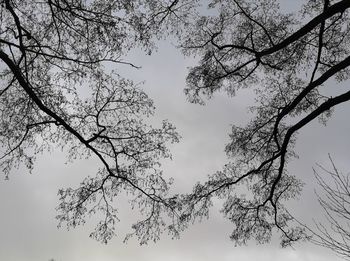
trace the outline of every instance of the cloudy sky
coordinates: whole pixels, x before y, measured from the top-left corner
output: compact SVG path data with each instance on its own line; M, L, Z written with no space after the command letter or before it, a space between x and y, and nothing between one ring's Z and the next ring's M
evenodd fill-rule
M156 244L150 243L146 246L139 246L137 241L132 239L126 244L122 243L123 237L130 229L128 222L128 214L121 213L121 221L117 226L118 236L105 245L88 238L94 224L94 219L88 221L86 225L73 230L57 229L57 225L55 208L58 203L57 191L60 187L77 186L86 175L94 175L97 162L93 159L66 164L65 153L57 150L50 154L46 153L39 158L32 175L24 168L12 173L9 181L0 180L0 260L13 261L46 261L53 257L58 261L104 261L121 260L125 261L141 259L146 261L169 260L199 261L214 260L268 260L305 261L340 260L329 251L308 243L300 243L291 248L281 249L277 239L266 245L256 245L255 241L244 247L236 247L228 238L233 226L219 214L220 203L212 209L210 220L194 225L182 234L180 240L173 240L165 235ZM244 124L249 117L247 107L254 99L248 91L239 92L236 97L229 98L222 94L218 94L205 106L194 105L187 102L183 90L185 84L186 68L192 64L192 60L183 58L179 51L169 42L163 42L158 45L160 50L149 57L136 52L129 58L135 63L141 65L143 69L118 68L136 81L145 81L143 88L154 99L157 110L155 122L166 118L176 125L182 139L180 143L172 146L173 161L164 161L163 167L165 176L175 178L174 187L176 191L189 192L196 181L205 180L206 176L221 168L226 161L224 150L231 124ZM338 167L345 172L350 169L349 156L350 140L347 136L350 132L350 123L348 119L349 103L337 108L326 127L315 122L301 130L298 136L296 148L299 158L289 164L288 170L301 178L305 183L304 190L300 200L290 201L290 209L299 219L311 224L315 220L323 220L321 210L317 203L314 192L315 184L312 169L318 163L329 166L328 153L332 155ZM285 8L292 8L291 1L285 1ZM331 82L335 89L344 87Z

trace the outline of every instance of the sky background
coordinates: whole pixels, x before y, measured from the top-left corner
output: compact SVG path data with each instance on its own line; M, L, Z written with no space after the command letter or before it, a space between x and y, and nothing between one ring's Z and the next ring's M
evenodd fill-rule
M46 261L53 257L58 261L108 261L121 260L125 261L141 259L145 261L167 260L202 261L217 259L227 261L267 260L304 261L340 260L329 250L304 242L297 244L292 248L281 249L278 240L273 239L270 244L258 245L251 241L248 246L237 247L228 239L233 226L221 216L219 202L212 208L209 220L194 225L184 232L179 240L173 240L165 234L159 242L141 246L133 238L127 244L122 243L125 233L130 232L128 217L129 213L121 213L121 221L117 226L118 236L105 245L88 237L96 221L93 217L85 225L69 231L64 228L58 229L55 208L58 203L57 192L59 188L76 187L85 176L94 174L98 164L95 159L81 160L66 164L65 153L57 150L39 157L32 175L25 169L14 170L9 181L0 178L0 260L13 261ZM170 42L160 42L158 51L150 57L137 52L130 55L130 60L143 68L138 70L127 67L118 67L122 74L140 82L145 80L144 89L154 101L157 108L154 123L166 119L175 124L182 138L180 143L172 146L173 160L164 160L163 167L165 177L174 177L174 192L189 192L195 182L206 179L207 175L221 169L227 160L224 150L231 124L244 125L251 116L247 111L247 106L252 104L254 98L249 91L241 91L234 97L230 98L220 92L204 106L189 104L183 92L187 69L194 61L183 57L179 51ZM299 131L295 150L299 156L288 165L288 170L301 178L305 185L300 199L289 202L291 212L298 218L309 224L316 220L323 221L323 214L314 194L315 184L312 168L318 163L329 167L328 152L332 155L337 166L346 173L350 169L349 156L350 140L349 103L338 107L325 127L316 121ZM330 81L328 88L336 91L345 87ZM295 1L283 1L285 9L296 8L290 4Z

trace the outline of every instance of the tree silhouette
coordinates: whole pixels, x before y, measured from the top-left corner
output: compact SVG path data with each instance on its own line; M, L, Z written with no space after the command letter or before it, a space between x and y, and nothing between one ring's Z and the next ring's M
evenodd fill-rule
M153 101L133 82L124 78L108 68L117 65L137 66L123 60L123 56L133 48L141 48L150 53L154 47L153 39L160 37L161 28L168 25L187 14L191 10L176 6L177 1L156 1L126 0L113 1L57 0L37 1L1 0L0 51L1 68L0 75L1 82L0 95L0 127L1 161L0 166L7 178L12 168L25 164L31 170L37 154L56 146L64 148L72 159L79 157L95 157L100 161L101 165L96 177L88 177L75 189L71 188L59 190L60 202L57 217L61 224L73 227L84 222L85 217L99 211L104 217L91 235L102 242L107 242L114 234L114 224L118 219L115 207L110 201L121 193L128 193L132 205L138 205L145 219L134 225L134 233L139 236L142 243L150 239L156 239L164 225L163 218L167 216L174 218L174 212L172 201L166 198L170 182L163 178L159 166L159 159L171 157L166 144L178 141L178 136L173 125L165 120L159 128L155 128L146 123L145 119L154 113Z
M350 257L350 243L349 221L350 217L349 213L350 197L350 180L348 174L344 174L338 170L331 157L329 156L330 161L332 166L330 170L320 165L313 171L318 182L318 184L321 190L317 192L318 200L324 211L327 221L322 223L316 221L316 229L308 228L312 233L313 236L312 241L319 245L330 249L340 256L346 259Z
M244 244L250 239L255 239L259 242L269 242L273 229L281 231L281 243L283 247L294 241L305 238L304 229L292 224L293 218L285 208L284 201L296 197L300 191L302 182L286 170L287 161L295 156L293 149L297 132L312 121L318 119L325 122L330 115L333 107L350 100L350 90L332 97L326 95L327 90L334 88L328 81L332 78L339 82L348 81L350 60L349 13L350 1L331 1L325 0L305 1L300 13L291 14L280 11L277 1L222 0L210 2L209 7L213 9L208 15L199 16L183 37L181 47L185 54L199 57L198 65L191 68L188 75L186 92L191 102L204 104L206 98L211 98L217 91L224 91L229 95L234 95L238 89L250 88L256 95L256 103L251 109L255 117L245 126L233 126L226 152L231 160L223 169L211 176L207 182L195 186L192 193L183 196L183 202L186 206L182 218L185 226L194 220L208 216L213 197L218 197L224 201L222 212L235 226L230 238L238 244Z
M164 230L176 235L194 221L207 216L214 196L221 198L224 202L222 213L235 224L231 238L239 245L252 238L260 242L269 242L273 229L281 230L281 242L283 246L305 237L304 229L290 224L293 218L285 208L284 202L298 195L302 183L285 169L288 160L295 156L293 149L297 132L316 118L326 121L334 107L350 100L350 91L328 97L324 91L332 77L339 82L348 80L350 60L349 10L350 1L312 0L304 2L300 15L280 12L277 2L272 0L209 0L210 10L201 15L202 8L194 9L198 1L180 0L140 0L94 1L72 0L25 1L3 0L1 6L0 56L1 62L0 116L1 167L7 177L12 168L22 163L31 169L36 155L56 144L67 149L70 158L95 156L102 165L95 178L87 177L78 188L61 189L58 219L70 228L85 222L85 217L99 211L105 216L91 235L106 243L114 234L114 226L118 218L112 199L124 192L128 193L132 205L138 207L145 218L133 226L134 233L142 243L159 238L160 233ZM162 177L158 159L170 157L166 143L179 141L174 126L165 121L159 129L147 125L145 119L155 111L152 102L143 91L131 81L106 68L108 63L136 66L123 60L123 55L136 46L150 52L155 46L154 39L167 34L177 35L181 43L180 47L185 54L199 57L198 65L190 68L185 91L191 102L203 104L218 91L225 91L230 95L243 88L249 88L256 92L256 105L250 109L256 115L245 127L233 126L226 152L231 160L224 168L213 175L203 184L196 184L191 194L168 196L169 182Z

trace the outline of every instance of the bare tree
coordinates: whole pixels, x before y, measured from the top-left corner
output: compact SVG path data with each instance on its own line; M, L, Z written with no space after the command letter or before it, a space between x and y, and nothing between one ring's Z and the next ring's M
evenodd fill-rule
M161 26L167 27L189 13L193 1L183 2L165 0L161 1L121 0L114 1L60 0L30 1L12 0L2 0L0 7L0 78L1 82L0 93L0 166L7 178L12 169L23 164L32 169L36 155L55 146L65 148L72 160L78 157L95 157L100 161L101 165L96 177L88 177L75 189L71 188L59 190L60 202L57 217L61 224L73 227L84 222L85 217L97 212L102 214L103 218L91 235L104 243L114 235L115 223L118 219L117 210L111 201L121 193L127 192L132 205L138 206L144 218L133 226L134 232L139 238L141 243L158 238L165 225L163 218L175 219L175 215L172 200L167 197L170 182L162 177L162 173L159 167L159 159L171 157L166 144L178 141L178 136L173 125L164 121L159 129L148 125L145 120L154 113L153 101L132 81L125 79L116 72L108 69L118 65L137 66L124 60L123 57L130 49L138 47L150 52L154 47L153 39L161 37ZM175 227L168 225L168 229L175 233Z
M298 195L302 183L286 170L287 161L296 155L293 149L297 132L316 118L326 121L334 107L350 99L350 91L328 97L323 91L332 77L339 82L348 80L350 60L350 20L349 14L350 0L306 0L299 15L282 13L275 0L209 0L210 11L202 15L197 15L202 9L192 12L197 1L181 0L126 0L108 1L58 0L36 1L2 0L1 11L0 39L1 79L3 84L0 90L0 137L2 156L1 166L7 176L12 168L23 162L31 169L36 154L47 149L54 143L68 149L70 158L93 155L101 161L101 168L96 177L84 180L79 188L61 190L58 220L70 227L83 223L87 215L102 211L104 218L91 235L105 242L113 236L117 213L111 200L123 191L129 194L132 204L140 208L145 218L132 227L142 243L157 239L164 228L175 235L193 221L207 216L214 196L221 198L224 202L222 212L235 226L231 238L239 245L253 238L261 242L269 242L273 228L281 231L283 247L305 236L302 228L291 226L292 217L284 207L285 201ZM245 127L233 126L226 152L231 160L223 169L211 176L207 182L195 185L193 192L187 195L168 197L169 182L163 179L159 166L159 158L171 157L165 143L179 140L174 127L165 121L159 129L146 125L144 118L153 114L153 104L146 94L131 82L105 68L106 63L135 65L122 60L124 54L136 45L150 52L154 46L152 36L159 37L163 31L179 35L183 53L199 57L199 64L189 70L186 92L190 101L202 104L218 91L224 90L230 95L243 88L252 88L256 94L256 105L251 109L255 116ZM81 96L81 89L88 98ZM183 212L179 217L176 210Z
M350 259L350 222L349 224L350 216L350 178L348 174L341 173L335 165L331 157L329 157L332 167L330 170L320 165L314 171L315 176L321 189L317 194L319 202L323 209L324 210L327 221L322 223L318 222L316 224L316 230L308 227L309 231L311 231L313 235L312 241L317 244L332 250L340 256L346 259Z
M217 91L224 91L231 95L235 95L237 90L249 87L256 95L256 103L251 109L255 117L245 126L233 126L226 152L231 161L221 170L211 176L207 182L195 186L192 193L182 196L182 203L186 205L183 211L182 220L184 226L196 220L207 216L214 196L220 198L224 201L222 212L235 226L230 238L238 244L244 244L250 239L255 239L259 242L268 242L274 229L281 231L281 243L284 247L294 241L305 238L304 229L292 223L293 218L285 208L284 201L296 197L301 190L302 184L293 174L287 172L286 167L289 160L295 156L293 148L298 131L315 119L325 122L332 112L332 108L350 100L350 91L330 96L325 94L334 88L334 83L328 84L331 78L340 83L349 79L350 51L350 19L349 15L350 1L311 0L305 1L299 13L286 13L279 10L278 1L268 0L257 1L243 0L210 1L209 7L213 10L195 19L181 39L181 48L186 55L195 55L199 58L198 65L191 68L188 75L186 92L191 102L204 104L206 98L211 98Z

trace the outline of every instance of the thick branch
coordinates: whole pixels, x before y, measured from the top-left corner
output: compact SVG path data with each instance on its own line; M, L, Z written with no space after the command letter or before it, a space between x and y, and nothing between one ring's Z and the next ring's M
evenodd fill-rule
M109 165L103 157L94 147L90 145L88 140L86 140L72 127L63 119L53 111L43 104L43 103L33 90L30 85L23 76L20 70L16 64L10 59L6 53L0 50L0 59L6 63L6 64L11 70L19 83L24 90L35 103L39 108L41 110L49 116L53 118L59 124L62 126L70 133L74 136L83 144L97 156L101 161L110 175L124 180L128 183L133 187L138 190L143 194L151 199L160 202L164 202L157 197L153 197L146 192L141 188L135 185L134 183L124 176L113 173Z
M329 7L323 12L314 18L306 24L301 28L285 39L281 42L270 48L263 50L258 53L259 57L271 54L285 48L292 43L298 40L318 26L318 25L322 23L327 19L338 13L343 13L346 9L350 8L350 1L348 0L343 0Z

